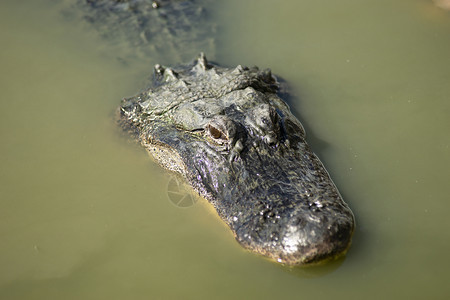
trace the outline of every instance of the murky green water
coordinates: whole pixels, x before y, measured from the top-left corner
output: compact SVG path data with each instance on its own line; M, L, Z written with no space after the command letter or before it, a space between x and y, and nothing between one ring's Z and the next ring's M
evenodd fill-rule
M449 296L450 210L450 13L437 8L427 0L405 1L225 1L208 7L218 26L217 49L212 59L226 65L242 64L269 67L289 83L294 102L293 109L305 125L312 146L322 159L357 218L357 229L352 247L345 260L322 268L303 270L285 268L243 251L206 203L201 202L187 209L176 208L167 198L168 175L153 163L142 149L121 137L113 121L113 114L122 96L132 95L144 86L158 55L139 62L118 60L94 31L62 16L55 1L4 1L0 3L0 292L0 299L274 299L287 298L310 299L443 299Z

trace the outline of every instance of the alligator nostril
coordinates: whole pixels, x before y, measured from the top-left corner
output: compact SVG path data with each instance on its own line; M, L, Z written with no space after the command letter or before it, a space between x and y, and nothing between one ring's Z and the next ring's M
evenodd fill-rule
M295 217L286 226L283 235L280 239L283 250L279 255L278 260L286 264L297 265L318 263L344 255L350 244L354 227L353 218L345 214L336 213L334 218L330 218L322 216L318 218L314 212L310 212L309 217Z
M332 224L327 226L324 231L320 232L321 239L317 241L317 243L310 246L309 254L305 256L305 260L306 260L312 263L321 261L325 258L330 258L337 257L344 254L350 245L351 239L353 232L353 223L336 221Z

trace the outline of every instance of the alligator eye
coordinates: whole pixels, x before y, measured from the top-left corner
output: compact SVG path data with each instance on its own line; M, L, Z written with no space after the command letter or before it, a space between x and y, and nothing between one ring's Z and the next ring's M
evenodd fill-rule
M223 132L216 128L210 125L208 125L208 129L210 134L214 139L218 139L227 140L227 138L223 133Z

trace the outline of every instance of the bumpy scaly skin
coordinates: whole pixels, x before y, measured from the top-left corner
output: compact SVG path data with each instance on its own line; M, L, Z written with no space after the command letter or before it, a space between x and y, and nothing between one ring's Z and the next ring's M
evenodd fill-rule
M158 0L154 1L148 0L76 0L76 6L82 11L84 19L93 24L101 35L111 42L109 46L109 51L115 51L122 56L131 57L141 54L146 58L156 56L179 60L188 59L200 51L214 51L214 39L215 25L211 22L207 21L208 15L205 8L210 0Z
M268 70L262 71L255 67L251 69L239 66L234 69L224 68L208 63L203 54L192 63L178 68L167 68L155 65L155 82L153 87L132 98L124 99L120 109L121 123L134 128L142 144L163 167L181 174L197 192L206 198L232 230L238 242L246 248L288 265L302 265L315 263L344 254L349 247L354 228L354 218L322 164L306 143L302 125L292 114L286 103L277 96L277 81Z

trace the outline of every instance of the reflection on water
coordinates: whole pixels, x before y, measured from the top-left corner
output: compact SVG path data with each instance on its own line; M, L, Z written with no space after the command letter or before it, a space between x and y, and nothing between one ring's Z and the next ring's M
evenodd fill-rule
M448 10L450 10L450 0L433 0L436 5L441 8Z
M71 19L64 19L54 1L46 3L2 1L0 5L0 87L2 91L0 117L0 299L82 299L217 298L261 298L290 297L348 299L441 298L449 294L447 253L450 245L448 209L450 150L449 128L450 60L450 15L429 1L271 1L227 1L208 8L219 29L216 54L208 58L227 65L257 65L270 68L288 82L295 111L305 125L312 146L325 164L358 219L354 242L345 259L316 269L284 268L243 250L203 199L186 209L177 208L168 199L169 176L151 161L143 150L120 135L113 121L114 111L122 97L132 95L145 86L153 65L161 59L156 53L145 61L119 60L120 53L108 53L108 48L95 32Z
M345 260L344 256L337 259L329 261L323 264L303 267L294 267L280 266L280 269L291 274L299 277L300 278L316 278L324 276L337 270L342 264Z

